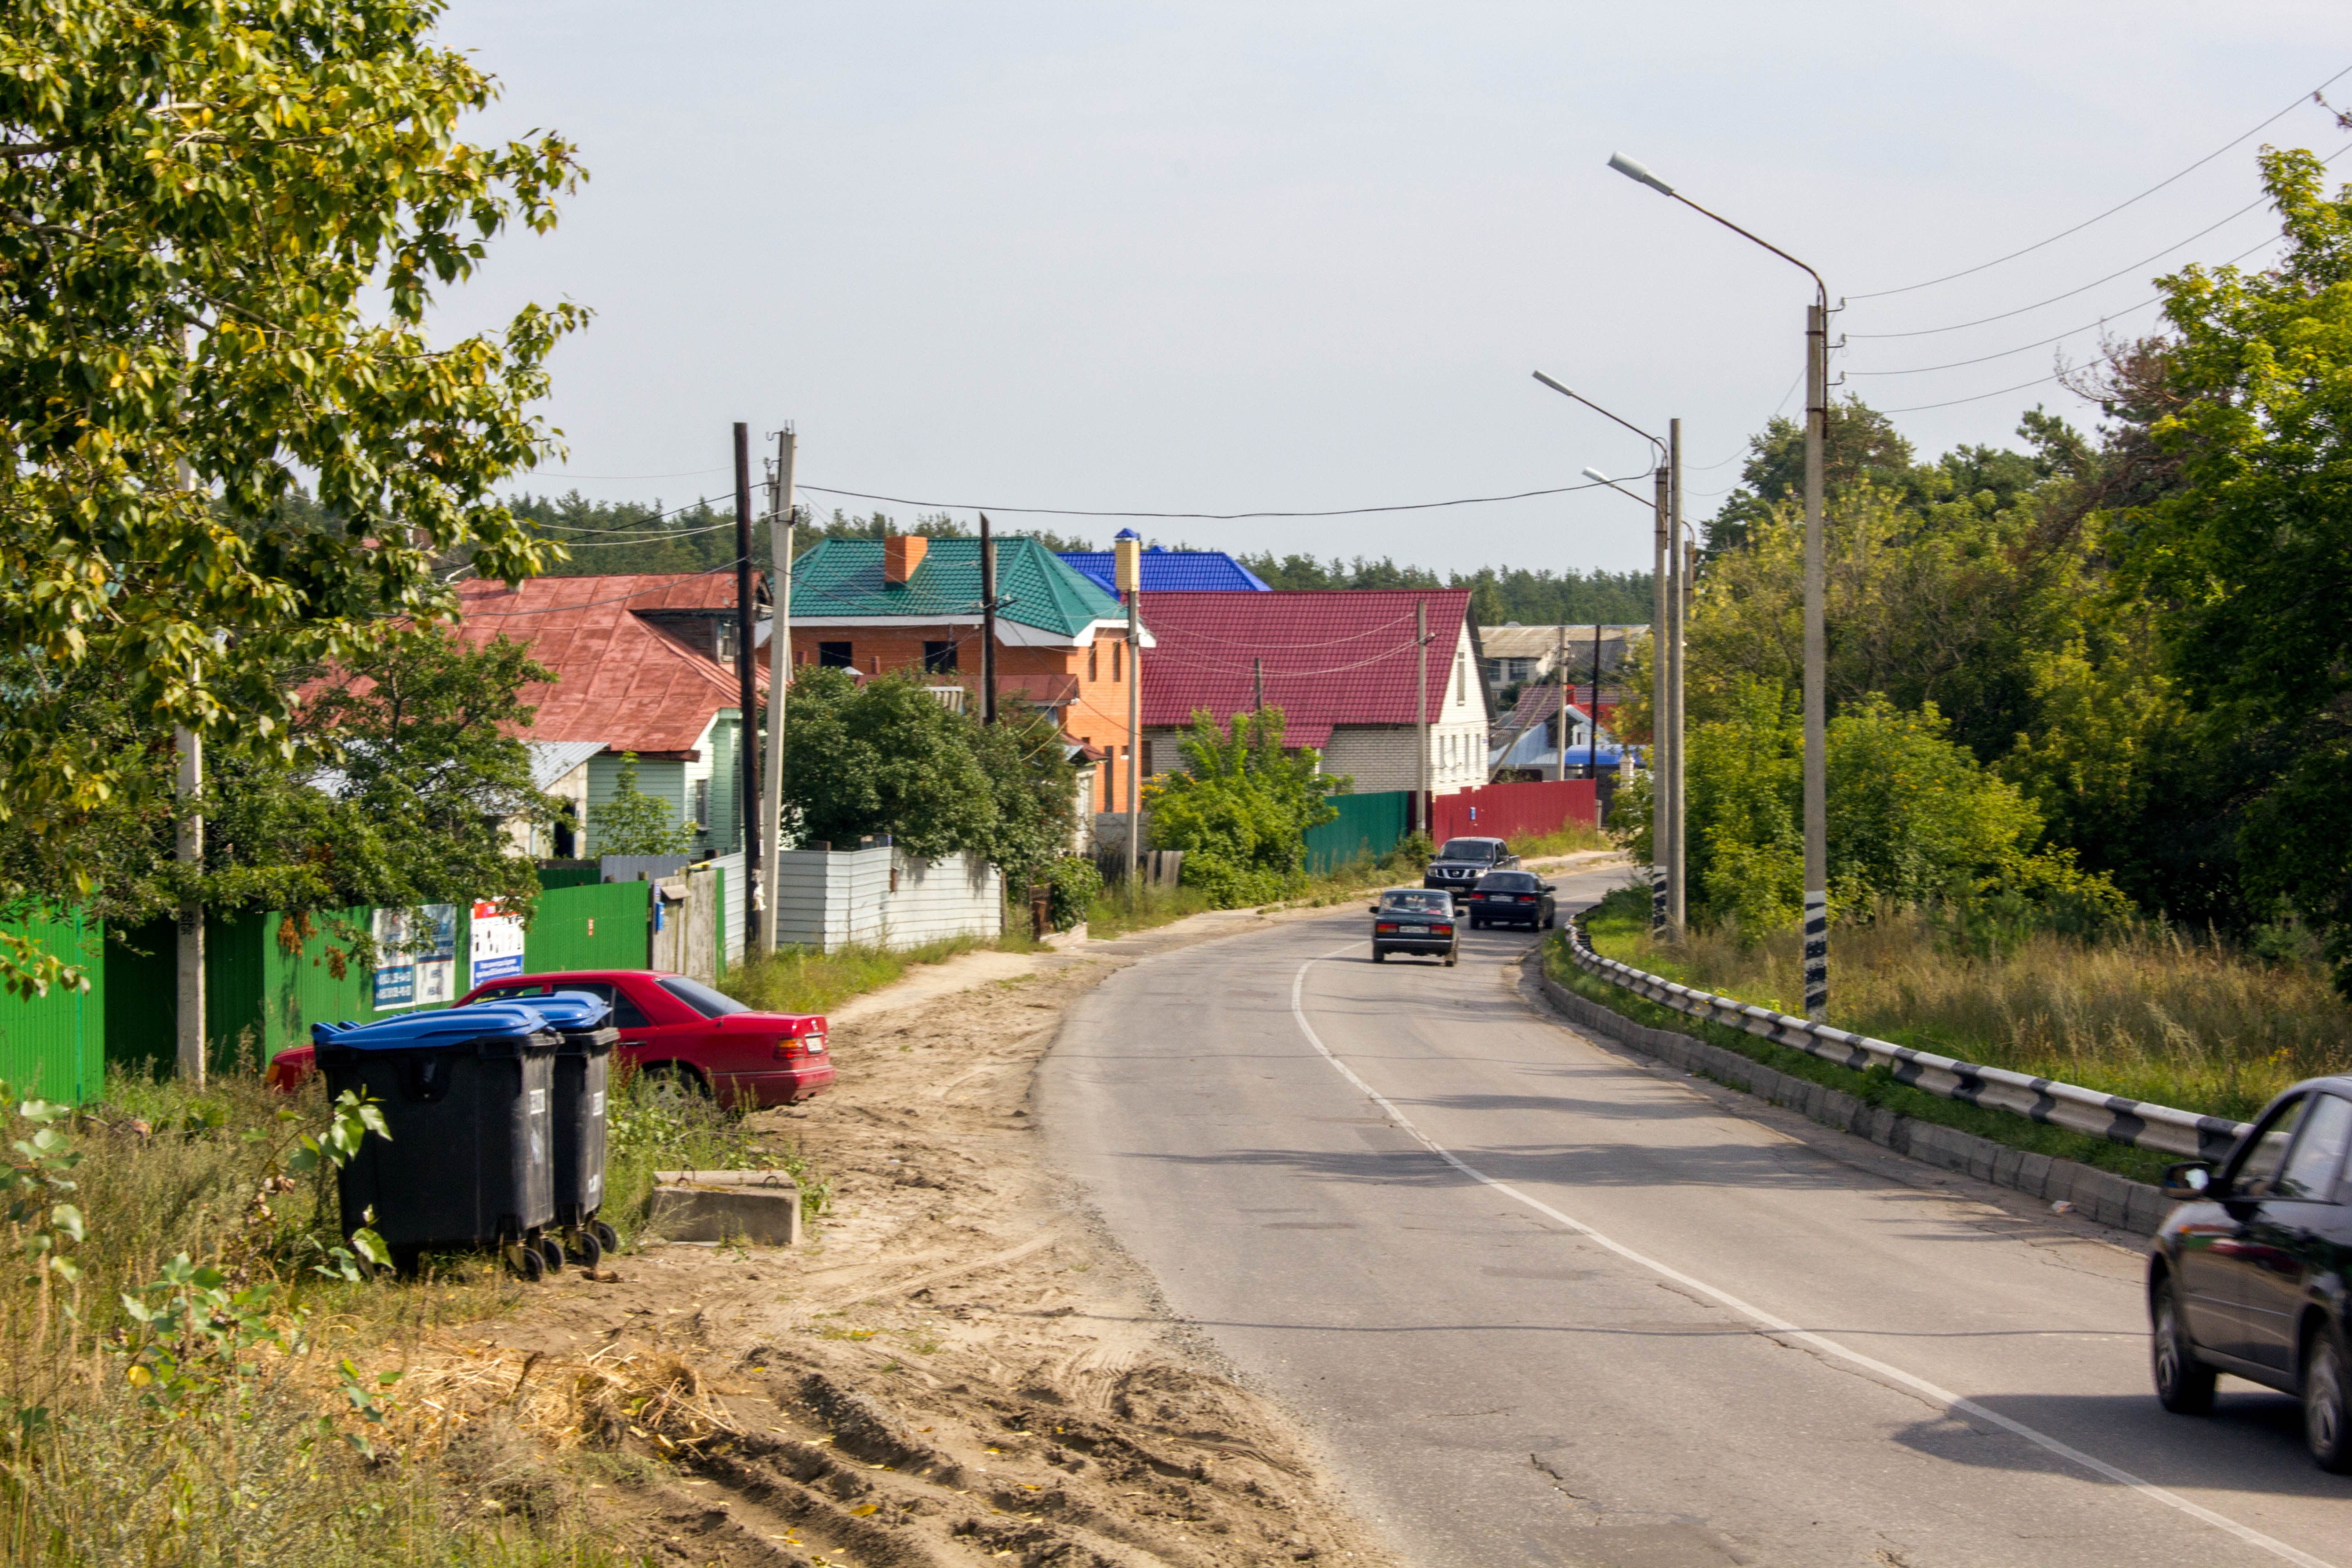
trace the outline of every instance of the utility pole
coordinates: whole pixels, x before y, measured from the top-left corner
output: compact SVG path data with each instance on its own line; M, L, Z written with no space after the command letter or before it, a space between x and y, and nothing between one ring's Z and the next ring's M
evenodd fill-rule
M759 929L756 887L761 863L760 755L756 744L757 707L753 642L755 632L751 552L751 494L748 424L737 421L732 427L736 498L737 658L740 720L739 746L742 802L741 817L745 869L742 890L745 934Z
M1600 827L1597 759L1598 720L1601 646L1601 626L1596 622L1593 630L1591 697L1588 708L1588 773L1595 781L1596 828Z
M1824 702L1825 657L1822 485L1826 413L1826 307L1825 300L1809 307L1807 321L1807 419L1806 423L1803 661L1804 994L1807 1017L1816 1023L1827 1020L1828 976Z
M1255 697L1255 710L1262 721L1265 709L1265 686L1262 657L1253 657Z
M1669 550L1673 559L1670 606L1670 720L1674 739L1670 765L1669 806L1670 858L1668 866L1669 922L1677 937L1685 930L1687 916L1686 858L1685 667L1687 558L1682 547L1683 520L1682 443L1679 417L1669 420Z
M1430 728L1428 719L1428 645L1430 640L1426 622L1425 600L1416 600L1415 611L1418 672L1418 701L1416 714L1416 769L1419 827L1425 834L1430 833L1433 822L1430 764Z
M1652 905L1651 929L1654 939L1663 936L1669 925L1670 904L1667 866L1668 833L1666 787L1669 741L1666 724L1667 686L1664 662L1670 515L1670 478L1668 466L1663 461L1654 471L1654 615L1651 657L1653 742L1651 750Z
M771 490L772 604L766 774L761 817L763 880L759 938L761 951L772 953L777 944L781 836L780 826L789 681L793 670L790 615L795 497L796 436L789 425L778 434L777 468Z
M175 1067L179 1079L200 1089L205 1084L207 1006L206 947L204 909L191 895L177 910ZM184 875L193 879L204 871L205 825L200 805L204 776L202 736L195 729L175 725L176 790L181 805L175 837L175 858ZM184 456L175 462L175 482L184 495L194 490L193 467ZM184 333L184 346L193 357L193 344Z
M1136 879L1140 850L1139 769L1139 656L1140 535L1124 529L1115 542L1115 582L1125 597L1127 613L1126 649L1129 705L1128 733L1126 874L1130 885Z
M1563 781L1567 778L1565 756L1570 735L1569 719L1569 695L1566 682L1567 658L1567 626L1563 623L1558 629L1555 666L1555 681L1557 710L1554 735L1556 741L1554 781Z
M980 540L982 626L982 723L993 726L998 717L998 677L996 627L997 590L995 549L990 520L984 512L980 514Z

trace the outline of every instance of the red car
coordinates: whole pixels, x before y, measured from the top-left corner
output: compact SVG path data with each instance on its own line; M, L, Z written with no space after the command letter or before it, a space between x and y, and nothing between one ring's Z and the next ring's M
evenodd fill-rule
M614 1058L683 1089L712 1093L729 1103L762 1108L805 1100L831 1085L835 1073L827 1051L827 1025L824 1016L759 1013L692 978L648 971L599 970L521 975L488 982L462 997L458 1005L485 1001L520 1002L562 991L588 993L611 1001L619 1038ZM271 1059L267 1078L279 1088L291 1089L313 1070L314 1048L306 1043L279 1053Z

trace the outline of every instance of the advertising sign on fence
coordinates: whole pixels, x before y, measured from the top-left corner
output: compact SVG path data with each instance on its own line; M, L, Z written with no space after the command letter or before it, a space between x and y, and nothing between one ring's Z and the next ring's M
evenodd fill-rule
M469 932L468 990L490 980L524 973L526 935L521 921L495 902L478 900L473 903Z
M378 964L373 976L373 1007L380 1011L416 1005L443 1005L455 999L456 905L424 905L422 929L414 929L402 910L377 908L373 914L373 934L378 949Z

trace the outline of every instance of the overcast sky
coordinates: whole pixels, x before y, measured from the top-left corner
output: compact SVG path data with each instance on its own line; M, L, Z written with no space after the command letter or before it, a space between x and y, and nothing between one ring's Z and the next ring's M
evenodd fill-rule
M508 236L482 277L445 300L444 331L495 326L525 300L580 301L598 319L557 353L550 408L572 456L530 488L671 503L728 489L729 423L798 428L803 482L931 502L1175 511L1332 509L1520 491L1645 468L1643 443L1529 380L1538 367L1648 428L1683 418L1690 514L1711 512L1751 431L1797 406L1807 280L1792 268L1604 166L1617 149L1823 272L1852 341L1833 366L1929 454L1958 442L2010 443L2021 407L2090 413L2054 384L1979 398L2095 351L2097 331L1948 371L1865 376L2000 353L2101 320L2144 329L2155 273L2236 255L2276 230L2262 207L2181 243L2257 197L2253 152L2264 140L2332 153L2352 138L2308 104L2142 202L2028 256L1931 289L1861 300L1992 259L2093 216L2221 148L2352 63L2352 5L2301 0L1785 5L890 4L457 0L442 31L505 84L478 139L553 126L578 142L593 175L551 237ZM1437 511L1338 519L1138 522L1151 538L1225 548L1383 555L1434 566L1647 567L1647 518L1603 491ZM1108 538L1120 521L1020 517L997 519ZM2081 288L2068 298L1961 331L1880 339L2010 312Z

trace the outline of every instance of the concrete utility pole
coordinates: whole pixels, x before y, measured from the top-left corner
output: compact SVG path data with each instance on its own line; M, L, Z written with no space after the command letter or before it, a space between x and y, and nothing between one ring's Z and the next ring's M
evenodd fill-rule
M178 907L175 964L175 1071L180 1079L201 1089L206 1076L207 984L205 917L202 905L192 899ZM182 806L175 837L175 859L184 874L194 878L203 871L205 827L200 808L193 805L200 799L204 777L202 736L188 726L175 726L176 792ZM184 457L175 463L175 482L184 494L194 489L193 467ZM193 354L193 344L184 338L184 344Z
M1825 770L1825 648L1823 533L1823 454L1826 417L1826 286L1819 301L1809 307L1807 334L1808 399L1805 457L1803 782L1804 872L1804 986L1807 1017L1825 1022L1828 998Z
M777 467L771 491L772 595L769 695L765 779L761 822L763 880L759 938L761 952L773 952L777 944L777 889L781 847L780 826L789 681L793 669L790 619L794 512L795 435L789 424L778 436Z
M1685 679L1686 614L1689 601L1688 558L1683 548L1683 500L1680 419L1670 419L1668 446L1670 522L1670 550L1673 555L1672 602L1669 608L1671 729L1675 739L1670 768L1669 823L1670 856L1668 869L1670 930L1679 935L1687 922L1685 761L1687 731L1685 707Z
M1824 1022L1828 1001L1824 698L1822 464L1826 416L1826 330L1830 301L1824 279L1808 264L1684 196L1638 162L1613 153L1608 163L1616 171L1677 201L1806 272L1816 286L1816 300L1807 317L1806 539L1804 629L1804 983L1808 1018ZM1681 554L1677 502L1677 556Z
M1416 769L1419 827L1426 834L1431 832L1433 817L1433 810L1428 705L1428 645L1430 640L1426 623L1425 600L1416 600L1415 611L1418 670L1418 700L1416 717Z
M998 717L998 677L996 624L997 593L996 555L991 523L985 512L980 513L980 547L982 587L982 723L993 726Z
M1126 639L1129 710L1127 796L1126 875L1130 883L1135 879L1140 853L1139 752L1140 630L1139 613L1141 537L1130 530L1123 530L1115 541L1115 582L1126 601L1127 619Z
M1557 628L1557 645L1555 661L1556 715L1554 735L1556 741L1554 779L1560 782L1566 779L1566 752L1570 742L1569 700L1567 682L1567 627L1564 623Z
M753 642L756 629L751 553L751 492L748 424L737 421L732 427L736 492L737 659L740 721L738 747L741 794L742 849L745 862L742 894L744 914L743 928L747 935L759 928L756 887L761 863L760 755L756 743L757 707Z
M1669 927L1671 907L1665 850L1667 837L1667 805L1664 783L1669 743L1665 721L1667 689L1664 658L1668 584L1667 573L1671 510L1669 467L1662 462L1654 471L1654 615L1651 658L1653 742L1650 761L1652 848L1652 937L1662 937Z

